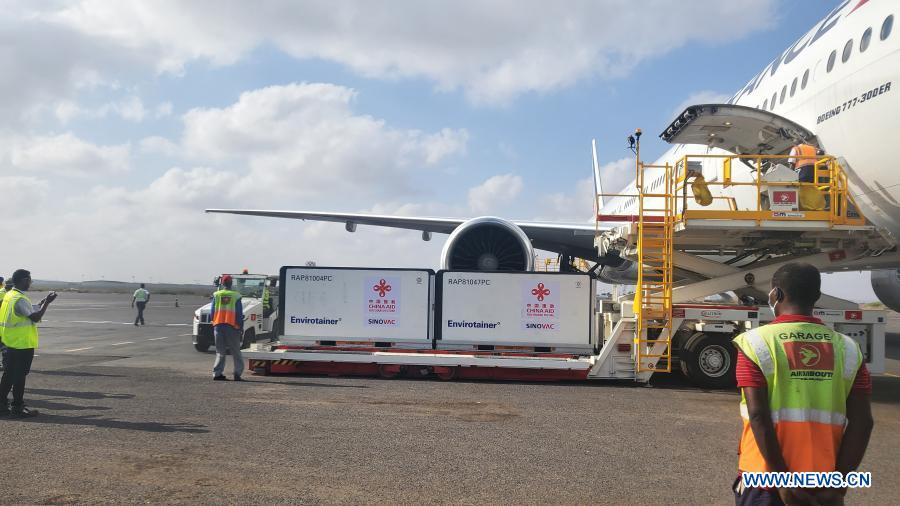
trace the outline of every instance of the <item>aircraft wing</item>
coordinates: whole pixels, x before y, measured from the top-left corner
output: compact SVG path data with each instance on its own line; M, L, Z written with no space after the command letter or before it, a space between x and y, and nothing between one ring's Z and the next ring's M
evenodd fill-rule
M206 213L218 213L344 223L348 231L354 231L356 225L366 225L405 229L444 234L450 234L456 227L468 220L459 218L415 217L351 213L266 210L206 209ZM597 251L594 246L595 225L588 223L561 223L516 221L510 221L520 227L531 240L535 248L560 253L567 253L581 258L592 259L597 258Z

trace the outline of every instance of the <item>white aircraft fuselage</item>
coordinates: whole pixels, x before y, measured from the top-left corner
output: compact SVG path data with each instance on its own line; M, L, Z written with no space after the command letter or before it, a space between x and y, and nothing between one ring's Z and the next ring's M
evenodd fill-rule
M900 130L898 116L900 111L900 34L893 29L894 13L900 5L889 1L844 0L827 16L776 58L734 95L728 103L769 111L803 126L816 135L822 148L828 153L846 159L851 191L863 215L895 241L900 240L900 170L896 167L900 156ZM633 214L637 212L637 200L628 196L637 193L633 181L620 192L623 196L608 199L601 210L601 214ZM673 163L685 154L727 153L721 150L702 145L674 145L653 164ZM753 176L748 172L737 176L749 181ZM747 199L755 205L755 198ZM864 34L869 41L863 43Z

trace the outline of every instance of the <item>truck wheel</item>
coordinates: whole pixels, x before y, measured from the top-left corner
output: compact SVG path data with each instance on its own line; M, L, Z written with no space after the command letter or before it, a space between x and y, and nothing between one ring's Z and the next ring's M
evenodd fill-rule
M196 351L201 352L206 352L208 351L210 347L210 343L204 340L199 340L198 342L194 344Z
M255 342L255 330L252 328L248 328L244 333L242 342L241 349L249 348L251 344Z
M682 371L689 380L700 387L709 388L726 388L735 386L736 351L729 336L719 333L695 333L687 341L682 349L680 358Z

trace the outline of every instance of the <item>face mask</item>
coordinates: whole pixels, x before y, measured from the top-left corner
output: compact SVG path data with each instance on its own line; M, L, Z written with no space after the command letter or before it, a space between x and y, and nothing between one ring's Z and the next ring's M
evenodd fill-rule
M770 302L773 298L773 293L777 294L778 289L777 288L773 288L769 293L768 298L768 304L773 313L773 315L777 316L776 307L779 301L777 298L777 295L774 303Z

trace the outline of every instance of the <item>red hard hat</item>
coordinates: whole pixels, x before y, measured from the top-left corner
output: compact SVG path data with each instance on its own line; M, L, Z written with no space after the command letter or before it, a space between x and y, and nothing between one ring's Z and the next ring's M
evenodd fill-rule
M232 281L232 276L226 274L222 276L220 280L220 283L224 284L228 283Z

